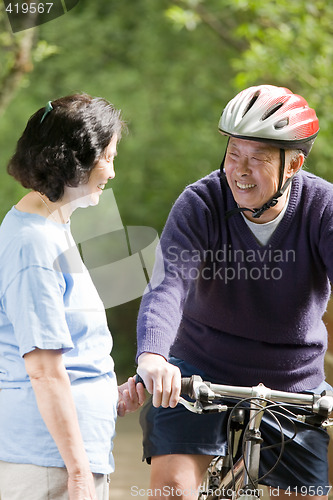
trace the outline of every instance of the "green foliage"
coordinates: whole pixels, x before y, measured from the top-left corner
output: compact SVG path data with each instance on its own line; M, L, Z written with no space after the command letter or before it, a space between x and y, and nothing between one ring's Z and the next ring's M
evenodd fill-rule
M77 9L63 17L40 27L40 37L57 50L34 71L30 78L29 86L23 89L7 111L6 119L8 130L20 129L30 114L49 100L63 94L79 91L86 91L95 95L102 95L121 107L131 133L120 143L117 161L117 176L113 184L124 221L130 224L146 224L161 229L173 201L186 184L218 167L223 141L217 132L217 124L223 103L228 97L228 87L222 88L215 83L220 79L222 65L226 75L231 71L226 58L219 66L211 55L212 42L216 39L209 31L203 40L201 32L196 31L191 39L186 32L175 32L173 25L166 20L160 6L149 0L142 0L138 5L128 0L111 4L104 2L93 3L82 0ZM223 59L222 50L217 46L217 58ZM17 136L5 142L12 147ZM21 125L14 128L14 123Z
M248 2L247 14L250 14L250 20L240 23L236 31L236 36L244 37L248 44L248 48L244 51L242 59L233 59L233 67L237 74L235 81L239 89L250 85L254 82L267 81L272 81L279 85L289 86L294 92L298 92L305 96L311 106L315 108L320 120L321 130L314 153L317 173L333 180L333 175L328 169L330 159L333 153L333 148L330 139L332 131L332 121L330 111L333 105L333 100L330 84L333 78L333 57L332 30L333 6L330 2L297 0L290 2L286 0L272 1L257 0L253 2Z
M59 53L59 48L55 45L51 45L46 42L46 40L40 40L36 45L36 47L34 51L33 50L32 58L34 62L39 63L43 62L45 59L49 57L58 53Z
M180 29L184 27L189 30L195 29L200 21L200 17L194 12L190 10L186 10L178 6L173 6L168 8L165 13L167 18L174 22L176 26Z
M321 130L311 157L311 169L332 181L333 174L330 168L330 160L333 154L333 145L331 140L332 128L331 110L333 101L330 83L333 79L333 42L332 35L333 3L320 0L309 1L305 0L223 0L204 0L194 3L189 0L179 0L173 7L184 13L193 12L203 23L210 19L209 27L221 38L230 38L243 47L240 54L231 57L230 63L235 75L231 83L234 88L239 90L252 85L266 83L285 86L297 93L304 95L319 117ZM181 17L179 12L176 21L178 28ZM186 27L185 21L182 27Z

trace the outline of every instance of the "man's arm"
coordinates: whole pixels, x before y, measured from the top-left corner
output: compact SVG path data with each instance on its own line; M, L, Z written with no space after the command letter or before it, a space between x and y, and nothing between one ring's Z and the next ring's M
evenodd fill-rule
M180 324L189 289L204 258L204 250L209 247L209 234L215 234L213 226L214 222L207 201L208 195L204 196L191 188L185 190L175 203L170 213L161 237L161 253L157 255L157 260L154 271L160 273L160 268L164 268L164 279L158 285L143 296L139 312L137 329L138 337L138 349L137 353L138 373L144 381L147 389L153 396L153 406L173 407L177 405L180 392L181 378L179 368L167 362L170 347L174 341ZM156 281L153 274L152 284Z

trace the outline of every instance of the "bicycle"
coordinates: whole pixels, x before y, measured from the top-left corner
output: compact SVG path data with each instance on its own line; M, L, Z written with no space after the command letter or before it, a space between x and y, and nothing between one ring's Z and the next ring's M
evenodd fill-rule
M281 458L286 442L281 425L275 414L282 415L279 410L283 404L284 411L283 418L287 418L291 415L304 422L317 426L327 427L333 425L333 418L328 418L333 409L333 393L325 391L321 394L303 393L294 393L272 390L261 384L255 387L240 387L216 384L205 382L199 376L195 375L190 378L182 378L182 394L191 397L192 402L180 397L179 402L190 411L198 414L231 410L228 420L228 454L224 457L215 457L208 468L206 476L199 490L198 500L216 500L220 499L245 500L258 500L260 494L259 483L274 469ZM265 411L269 411L279 423L281 434L280 452L276 464L263 476L259 478L259 466L262 440L260 430L260 424ZM221 403L221 398L235 398L240 400L230 409L230 405ZM245 411L249 412L248 422L245 424ZM311 410L308 414L298 413L305 409ZM238 447L237 438L240 442L240 452ZM329 494L328 490L322 494ZM295 433L290 439L295 438Z

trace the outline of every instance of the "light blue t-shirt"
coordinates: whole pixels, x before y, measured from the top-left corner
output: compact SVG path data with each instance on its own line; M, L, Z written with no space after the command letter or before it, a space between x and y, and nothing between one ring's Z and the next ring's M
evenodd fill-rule
M88 272L83 264L71 234L69 223L62 225L38 215L20 212L14 206L6 216L0 228L0 460L18 463L63 467L64 463L54 441L42 420L25 366L23 356L35 348L46 349L62 349L64 363L69 376L81 430L92 472L105 473L113 472L112 441L115 431L117 396L117 385L113 361L110 355L112 340L107 324L104 308Z

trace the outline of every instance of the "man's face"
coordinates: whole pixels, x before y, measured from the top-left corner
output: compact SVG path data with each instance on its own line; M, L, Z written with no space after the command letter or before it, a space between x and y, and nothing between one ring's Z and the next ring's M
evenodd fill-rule
M278 149L267 144L250 140L239 139L231 137L228 146L225 162L225 171L228 182L235 200L239 206L253 209L260 208L277 192L279 184L280 164L280 153ZM278 214L271 212L271 208L262 222L267 221L267 215L271 221ZM285 172L285 178L289 175Z

